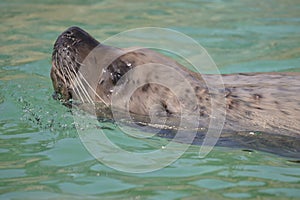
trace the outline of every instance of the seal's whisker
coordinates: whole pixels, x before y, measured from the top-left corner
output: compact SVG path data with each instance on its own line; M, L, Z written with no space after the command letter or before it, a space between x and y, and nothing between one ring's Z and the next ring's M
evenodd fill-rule
M69 68L70 67L65 67L67 68L62 68L64 69L66 74L70 77L69 82L70 80L70 84L74 90L75 93L78 97L79 95L80 100L83 102L84 102L84 98L81 96L81 92L80 92L78 87L75 86L79 84L74 83L74 80L76 80L76 75L71 72ZM62 61L66 64L64 65L67 65L67 61L65 60Z
M80 77L77 75L75 78L77 82L77 84L80 88L81 89L83 94L86 98L88 102L88 103L92 103L92 104L94 103L93 100L86 89L81 80L82 74L81 77ZM71 67L74 72L74 68L71 64L70 68ZM84 77L83 78L85 82L87 82ZM81 73L78 72L78 74L81 74Z
M80 101L83 101L83 99L80 94L79 88L75 86L77 85L74 83L74 75L70 74L72 73L68 71L68 68L65 73L67 73L70 78L70 85L74 91L74 93L78 96L80 96L78 97L82 100Z
M87 83L87 82L84 77L83 77L79 71L76 77L77 84L80 88L81 90L81 94L83 94L86 99L87 99L88 103L92 103L93 104L94 102L92 98L84 85L83 86L82 79ZM88 83L88 87L90 87L91 88L89 84ZM74 69L72 66L71 67ZM80 74L81 76L79 76Z
M79 86L74 88L76 88L78 92L77 95L80 96L82 101L84 102L82 96L83 95L86 99L88 103L92 103L93 104L94 102L90 95L86 89L86 88L83 84L80 78L82 77L84 80L88 85L88 87L92 88L90 86L83 76L79 77L75 72L76 72L74 66L72 65L70 65L68 69L69 70L69 74L71 74L71 70L73 71L74 73L72 77L73 80L72 81L74 86L76 85ZM78 65L83 65L77 61L76 60L75 58L75 63L80 64ZM75 82L76 80L76 84L73 83ZM68 58L70 59L69 56ZM70 67L71 69L70 71ZM75 80L74 82L74 78Z
M98 98L107 106L108 106L106 102L104 101L102 97L99 96L93 87L91 87L91 86L84 76L79 72L78 71L78 75L79 75L81 79L76 83L78 83L85 94L86 98L87 96L89 100L89 103L94 103L94 102L85 88L81 80L83 80L86 84L91 90L97 98ZM75 61L75 63L80 65L81 67L85 65L84 64L80 62L75 58L73 61ZM74 72L75 70L73 66L69 66L71 67ZM78 79L78 77L75 78Z
M92 98L86 88L83 84L81 79L82 77L83 76L78 76L77 78L78 80L79 78L78 83L80 86L82 90L83 95L85 96L88 102L88 103L92 103L92 104L94 103ZM85 79L84 81L86 82Z
M95 95L97 97L107 106L109 106L107 104L102 97L99 96L93 87L91 87L91 85L89 83L80 72L78 73L85 82L87 85Z
M80 77L80 81L82 86L83 86L83 89L86 93L87 97L89 97L91 103L93 103L93 101L86 89L83 85L82 80L86 83L89 88L93 90L93 89L88 82L80 72L78 72L78 77Z
M56 65L59 78L61 78L64 83L66 84L66 80L65 76L60 72L62 71L58 69L63 67L60 67L60 64L57 62L59 61L57 52L56 51L55 57L56 57L55 61L55 65Z
M76 64L79 64L81 66L86 66L82 63L81 63L75 58L74 60Z
M82 86L78 83L78 79L77 78L73 73L73 76L69 69L67 69L67 72L71 78L70 80L72 87L73 88L76 95L80 98L81 102L85 102L85 101L82 95L80 94L82 94L81 89L82 91Z

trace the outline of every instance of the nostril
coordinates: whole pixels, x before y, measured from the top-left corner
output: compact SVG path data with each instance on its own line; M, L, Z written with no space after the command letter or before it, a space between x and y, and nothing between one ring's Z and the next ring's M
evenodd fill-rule
M70 31L66 31L64 34L64 36L68 37L72 35L72 32Z

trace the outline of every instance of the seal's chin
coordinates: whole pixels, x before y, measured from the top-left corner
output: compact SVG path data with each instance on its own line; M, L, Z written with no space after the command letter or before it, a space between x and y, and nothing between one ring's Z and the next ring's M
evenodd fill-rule
M100 44L100 43L83 30L77 27L71 27L61 34L57 39L54 45L52 57L51 80L52 78L53 85L55 92L53 96L54 99L63 100L67 101L72 98L72 96L74 81L85 57L97 46Z

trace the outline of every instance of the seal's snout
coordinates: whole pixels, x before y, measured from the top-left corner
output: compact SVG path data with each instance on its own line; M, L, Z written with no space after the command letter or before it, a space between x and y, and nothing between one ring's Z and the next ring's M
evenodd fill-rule
M58 54L58 56L65 58L72 56L76 56L76 54L80 46L86 46L85 41L89 36L86 32L81 29L77 27L71 27L62 33L57 39L54 45L53 53L53 57L57 52Z
M58 96L53 97L60 97L66 100L72 98L72 82L82 64L83 61L88 54L96 47L101 44L91 36L85 31L78 27L70 27L59 36L56 41L53 48L52 59L51 79L52 79L54 90Z
M89 37L88 33L87 33L83 30L78 27L70 27L70 28L63 32L57 39L55 43L55 45L59 46L61 45L65 47L68 45L70 45L74 46L85 38Z
M78 61L82 61L87 54L94 48L100 43L96 40L86 32L80 28L78 27L70 27L59 36L56 41L54 45L53 54L54 57L57 52L59 57L61 57L65 59L70 57L74 60L76 57ZM80 59L82 60L78 60L78 58Z

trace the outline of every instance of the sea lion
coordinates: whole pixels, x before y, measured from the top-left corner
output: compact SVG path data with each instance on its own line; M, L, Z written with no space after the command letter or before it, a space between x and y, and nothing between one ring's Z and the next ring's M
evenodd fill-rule
M128 72L138 66L154 63L170 67L184 78L189 84L191 89L187 88L183 89L181 85L175 86L181 92L181 98L177 96L174 91L160 84L150 82L137 88L130 96L128 110L133 115L144 117L140 118L148 123L150 113L162 116L168 119L175 118L182 113L182 108L187 109L198 117L201 127L207 126L211 117L212 98L220 99L225 102L225 112L219 114L226 116L224 130L231 131L257 131L294 137L299 139L300 133L300 73L243 73L227 75L221 75L225 85L219 89L210 90L206 84L207 80L214 82L217 75L205 75L205 81L203 75L193 72L170 58L149 49L124 49L103 45L86 32L78 27L70 27L58 37L54 45L52 59L51 77L55 93L54 98L59 99L67 104L71 99L78 103L83 102L97 102L103 105L99 107L99 116L110 109L113 91L122 85L122 77ZM154 74L149 70L145 74L132 74L125 80L134 82L138 82L152 76L154 81L161 74ZM82 76L82 71L92 79L83 81L78 75ZM139 75L133 80L127 80L135 75ZM193 93L197 101L192 103Z

